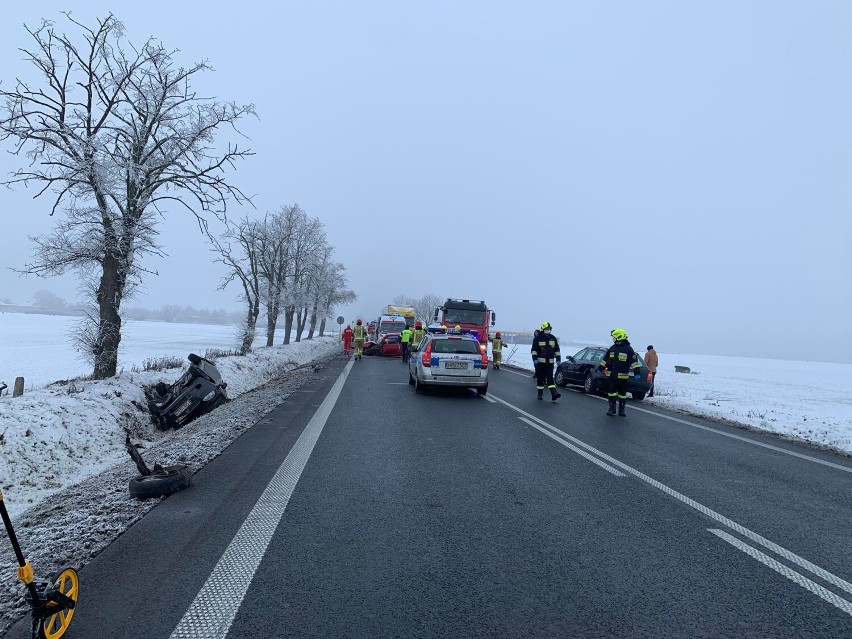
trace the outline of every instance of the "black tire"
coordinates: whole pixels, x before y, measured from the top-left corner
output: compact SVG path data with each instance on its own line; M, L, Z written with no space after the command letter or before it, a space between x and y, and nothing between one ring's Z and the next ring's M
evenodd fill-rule
M414 379L409 371L408 381L409 385L415 385L415 383Z
M556 372L554 376L554 381L556 385L563 388L567 386L567 380L561 368L557 368Z
M478 387L476 388L478 396L485 396L487 393L488 389L488 385L487 384L483 387Z
M589 371L586 375L584 379L583 392L587 394L593 394L595 391L595 382L593 372Z
M414 388L416 393L424 393L426 389L416 376L415 375L414 382Z
M641 401L646 397L645 393L631 393L632 399L636 401Z
M131 479L129 483L129 492L131 497L142 499L165 496L186 488L191 484L192 472L185 466L174 466L165 468L165 474L151 475L140 475Z
M192 353L188 354L188 359L192 364L197 366L201 362L202 358L196 354Z

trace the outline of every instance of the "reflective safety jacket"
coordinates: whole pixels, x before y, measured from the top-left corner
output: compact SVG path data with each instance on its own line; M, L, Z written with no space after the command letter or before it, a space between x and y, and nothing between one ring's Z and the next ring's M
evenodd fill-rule
M356 325L353 330L354 337L355 341L365 341L367 336L367 329L362 325Z
M534 338L531 349L531 355L533 359L538 359L540 363L551 364L555 363L557 359L561 360L561 356L557 339L552 335L547 335L543 332L536 338Z
M502 338L495 338L491 340L492 344L492 352L501 352L503 346L505 342Z
M401 332L400 337L401 342L406 343L410 343L411 341L412 336L412 332L410 329L406 328Z
M605 368L609 369L610 378L628 379L631 373L642 366L638 363L638 356L632 348L628 340L624 340L615 343L606 352L598 365L601 369Z
M412 344L416 346L419 345L425 335L426 331L421 328L419 329L415 328L412 339Z

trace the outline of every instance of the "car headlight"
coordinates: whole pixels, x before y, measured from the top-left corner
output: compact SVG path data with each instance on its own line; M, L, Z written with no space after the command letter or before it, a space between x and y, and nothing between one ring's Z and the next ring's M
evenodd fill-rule
M214 389L204 396L202 400L203 402L207 402L212 400L215 397L216 393L215 389Z

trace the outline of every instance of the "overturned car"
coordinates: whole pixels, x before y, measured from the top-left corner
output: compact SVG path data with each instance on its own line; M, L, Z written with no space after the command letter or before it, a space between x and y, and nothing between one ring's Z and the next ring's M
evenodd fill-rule
M177 428L229 401L226 391L227 384L222 379L218 370L212 362L191 352L188 357L191 365L173 385L160 382L145 391L152 421L159 430L166 430L170 428Z

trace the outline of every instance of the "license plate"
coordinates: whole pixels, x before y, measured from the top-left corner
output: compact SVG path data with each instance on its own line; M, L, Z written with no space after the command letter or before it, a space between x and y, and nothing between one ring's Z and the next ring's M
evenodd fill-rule
M467 362L459 361L461 362L446 362L444 366L448 369L467 369L468 367Z

